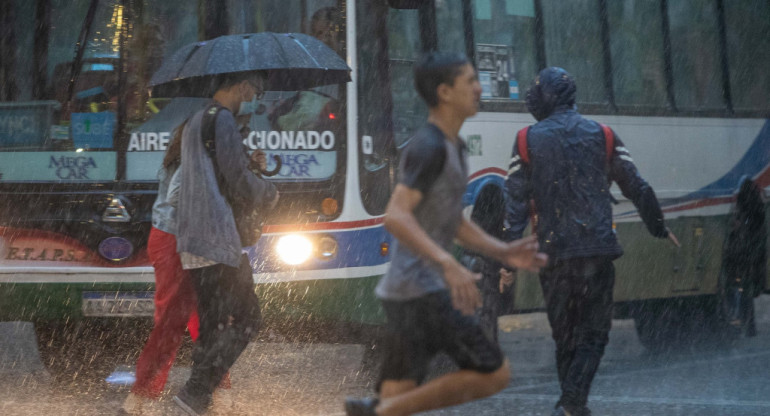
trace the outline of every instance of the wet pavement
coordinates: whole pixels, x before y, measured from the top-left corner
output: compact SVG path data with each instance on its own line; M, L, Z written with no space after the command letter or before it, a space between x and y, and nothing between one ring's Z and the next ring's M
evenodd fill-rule
M767 387L770 381L770 296L764 295L757 303L759 336L752 338L741 338L727 345L712 342L700 343L662 353L649 353L639 343L631 320L615 320L604 360L594 383L589 403L594 415L680 415L735 416L770 415L770 398ZM376 373L371 344L358 344L326 342L291 342L278 337L252 342L232 371L233 388L216 403L215 414L250 415L341 415L343 397L371 394ZM494 397L427 415L549 415L559 391L554 369L553 346L544 313L502 316L500 338L502 347L511 361L514 375L509 387ZM104 381L105 374L119 365L90 370L88 353L80 366L51 365L58 358L45 349L42 358L50 375L10 373L0 377L0 415L92 415L115 414L127 392L127 387L110 385ZM148 415L181 415L170 399L189 375L189 358L184 351L172 372L164 396L145 410ZM119 349L123 364L135 361L135 348L140 342L127 350ZM99 336L92 335L89 343L98 342Z

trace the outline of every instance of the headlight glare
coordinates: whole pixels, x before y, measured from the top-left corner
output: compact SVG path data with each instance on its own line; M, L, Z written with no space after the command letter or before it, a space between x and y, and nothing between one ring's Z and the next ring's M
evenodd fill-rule
M276 251L280 259L286 263L292 265L297 265L302 263L309 259L313 251L313 245L309 239L303 236L297 235L287 235L280 237L276 245Z

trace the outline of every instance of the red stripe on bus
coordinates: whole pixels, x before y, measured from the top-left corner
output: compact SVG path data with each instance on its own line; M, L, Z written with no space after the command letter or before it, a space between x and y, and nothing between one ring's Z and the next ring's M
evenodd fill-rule
M361 228L378 225L383 223L385 217L379 217L365 220L342 222L331 222L300 224L288 224L268 225L264 226L263 231L265 233L298 232L309 231L331 230L352 229Z
M491 174L495 174L503 176L506 176L506 171L502 169L494 167L489 167L491 168L486 168L475 172L469 176L469 181L477 178L484 175Z
M703 207L719 205L727 203L731 203L735 201L735 196L731 196L729 197L725 197L709 199L700 200L683 205L669 208L663 209L663 212L674 212L692 209L703 208Z

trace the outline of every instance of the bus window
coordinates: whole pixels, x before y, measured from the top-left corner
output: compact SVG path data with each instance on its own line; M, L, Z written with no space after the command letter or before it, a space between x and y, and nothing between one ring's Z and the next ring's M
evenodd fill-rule
M436 2L436 15L438 38L438 49L442 51L452 51L466 53L463 25L462 2L457 1L449 2L445 1L443 2Z
M671 39L674 92L676 104L679 109L693 110L706 109L724 109L719 48L718 25L715 2L705 2L701 0L681 0L668 3L668 10Z
M396 144L400 149L427 117L427 108L415 90L412 70L414 63L421 52L418 11L414 10L390 9L388 13L387 27L388 35L388 52L389 56L393 106L393 127Z
M534 31L534 0L505 1L501 0L474 1L473 13L474 21L475 58L482 89L482 100L524 100L523 92L537 72ZM443 29L439 27L439 33L449 32L448 28ZM454 30L460 31L462 25Z
M198 40L198 20L195 14L185 10L180 0L165 2L146 2L144 6L136 10L134 29L125 54L129 73L127 89L127 128L129 135L126 150L126 166L125 179L132 181L156 181L157 171L170 141L173 129L183 121L189 114L179 109L198 109L205 99L197 102L185 99L161 113L172 100L166 97L151 97L148 93L148 83L152 75L159 67L163 59L185 45Z
M726 19L727 45L732 97L735 110L752 110L766 112L770 111L770 100L768 96L770 92L770 78L767 74L767 68L770 68L770 2L735 2L729 1L724 3Z
M616 103L622 106L664 107L666 103L666 89L663 58L663 38L660 30L661 12L659 4L653 2L638 0L620 2L607 2L610 36L610 44L613 68L613 84Z
M577 103L601 103L605 101L605 95L602 48L600 32L599 6L596 0L576 0L567 2L559 0L543 0L542 5L545 34L545 42L547 65L563 67L573 74L579 86L577 93Z
M11 2L19 22L36 22L32 24L15 27L14 53L22 58L14 64L16 72L27 72L15 86L23 88L18 95L4 96L0 111L0 181L5 182L80 182L111 181L116 179L117 165L115 134L116 130L117 63L122 7L117 0L98 2L84 46L77 82L71 86L70 81L78 38L89 7L89 2L52 2L51 7L43 13L37 13L34 7L27 7L18 2ZM27 65L32 58L33 65Z

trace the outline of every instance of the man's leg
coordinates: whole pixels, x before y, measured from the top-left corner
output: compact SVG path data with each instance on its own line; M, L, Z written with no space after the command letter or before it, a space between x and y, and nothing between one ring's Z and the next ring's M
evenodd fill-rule
M580 292L585 294L581 297L576 297L578 321L574 330L575 353L562 385L562 404L567 410L578 409L573 414L580 414L585 409L592 381L599 366L605 347L609 340L608 336L611 326L613 306L614 266L610 260L602 259L586 259L583 270L582 276L575 276L576 280L582 282Z
M248 312L253 312L253 306L243 304L248 297L243 292L245 285L240 280L238 269L218 264L213 266L191 270L190 273L198 295L198 312L200 320L200 334L193 351L193 367L191 375L181 392L184 397L194 397L199 408L210 403L211 394L222 378L236 360L248 343L250 336L256 329L251 316L243 316Z
M573 279L569 272L569 267L563 260L543 271L540 276L540 281L545 303L548 318L556 348L555 354L559 383L563 383L570 367L575 353L574 330L576 319L576 305L572 295L573 287Z
M487 336L475 317L463 315L452 307L449 294L443 292L422 297L414 312L401 318L401 325L410 329L400 335L408 339L400 345L408 345L398 353L407 365L424 366L428 361L420 358L423 352L428 359L439 351L444 351L457 362L461 370L439 377L417 387L417 381L421 380L419 370L411 380L407 377L389 378L386 371L383 375L384 380L381 386L381 400L376 409L378 415L404 415L456 405L495 394L507 386L510 378L509 364L503 357L498 345ZM412 352L418 356L414 363L409 362ZM416 326L407 321L417 322Z
M506 387L510 379L510 371L507 358L499 369L491 373L483 373L472 370L460 370L432 380L425 384L408 389L407 382L396 382L404 392L387 398L382 396L376 410L378 416L394 416L409 415L420 412L457 405L493 395Z

